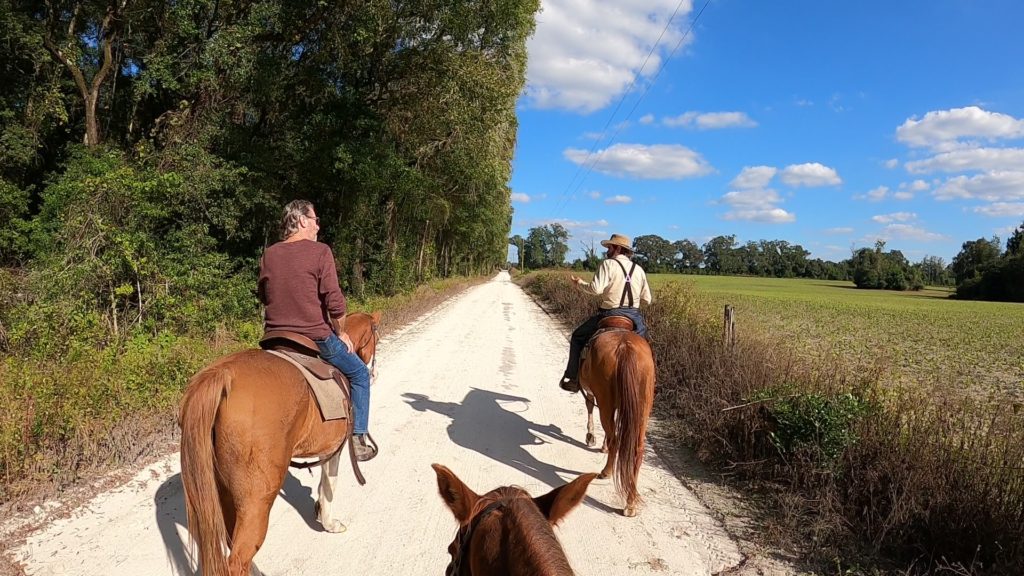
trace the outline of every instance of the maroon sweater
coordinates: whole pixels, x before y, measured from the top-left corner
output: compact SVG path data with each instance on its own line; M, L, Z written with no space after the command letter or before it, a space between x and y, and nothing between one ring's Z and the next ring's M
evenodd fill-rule
M285 330L295 332L313 339L323 339L333 332L329 318L340 318L346 314L346 300L340 289L332 250L326 244L305 240L293 242L279 242L267 248L261 260L258 287L259 298L265 306L265 330Z

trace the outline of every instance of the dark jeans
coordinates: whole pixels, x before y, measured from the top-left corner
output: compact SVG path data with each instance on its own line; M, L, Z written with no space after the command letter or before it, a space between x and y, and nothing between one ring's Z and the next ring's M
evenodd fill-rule
M322 358L340 370L350 382L354 415L353 432L357 434L364 434L368 432L368 420L370 397L370 381L368 368L362 360L353 352L348 351L347 346L333 333L324 340L315 340L320 350Z
M578 376L580 357L584 348L589 340L597 330L599 321L603 318L609 316L624 316L629 318L633 321L636 333L643 337L647 337L646 325L638 308L615 308L607 310L602 309L596 314L589 318L574 330L570 340L570 350L568 362L564 375L566 377L575 380Z

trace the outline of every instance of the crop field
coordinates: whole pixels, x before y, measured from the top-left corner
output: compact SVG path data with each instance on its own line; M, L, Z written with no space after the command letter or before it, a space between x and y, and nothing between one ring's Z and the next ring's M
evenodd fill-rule
M679 275L650 275L657 299L657 285L673 282L689 283L700 296L708 314L720 317L725 304L734 306L739 337L750 333L785 339L804 352L850 371L881 369L883 382L920 383L948 390L1003 391L1024 397L1024 308L1023 304L951 300L946 289L928 289L918 292L903 292L856 289L852 283L817 280Z

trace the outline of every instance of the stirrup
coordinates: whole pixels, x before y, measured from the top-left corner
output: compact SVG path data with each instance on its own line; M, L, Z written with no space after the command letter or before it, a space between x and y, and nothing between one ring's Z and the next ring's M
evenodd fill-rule
M379 451L378 447L371 437L367 434L353 434L351 440L355 446L356 459L361 462L369 461L378 455Z

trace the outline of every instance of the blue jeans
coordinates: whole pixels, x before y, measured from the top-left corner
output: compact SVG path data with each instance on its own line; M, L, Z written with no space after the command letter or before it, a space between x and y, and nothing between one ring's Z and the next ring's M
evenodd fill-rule
M364 434L368 432L368 426L370 395L370 381L368 368L362 360L353 352L348 351L347 346L332 332L326 339L315 341L319 348L321 357L326 361L340 370L350 382L354 417L354 426L353 433L358 434Z
M601 309L593 316L589 318L574 330L570 340L570 352L567 366L563 376L575 380L577 379L580 366L580 357L587 343L597 330L599 321L603 318L609 316L624 316L630 318L634 324L634 331L643 337L647 338L647 331L645 322L638 308L623 307L605 310Z

